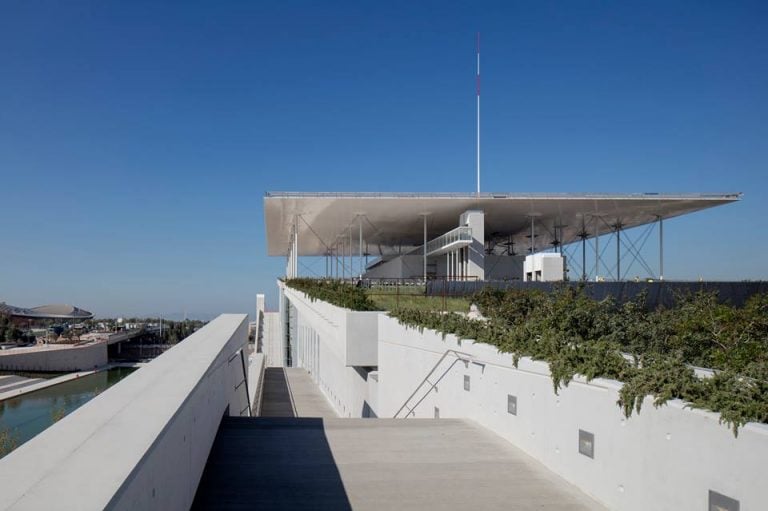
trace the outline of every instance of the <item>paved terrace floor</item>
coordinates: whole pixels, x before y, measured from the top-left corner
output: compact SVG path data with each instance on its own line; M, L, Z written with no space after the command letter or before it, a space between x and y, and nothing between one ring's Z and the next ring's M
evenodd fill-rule
M406 510L438 509L444 510L504 509L509 510L599 510L603 508L508 442L469 421L460 419L337 419L324 397L302 369L268 370L265 381L263 411L273 415L259 418L226 417L222 422L193 505L193 509L221 509Z

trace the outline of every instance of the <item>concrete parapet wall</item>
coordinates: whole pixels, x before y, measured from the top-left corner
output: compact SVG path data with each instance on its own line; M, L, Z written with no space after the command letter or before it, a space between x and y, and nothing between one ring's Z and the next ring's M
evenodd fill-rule
M358 417L370 415L371 406L368 397L367 371L362 367L377 366L378 348L378 312L357 312L341 308L319 300L312 301L306 294L286 287L284 292L296 312L294 337L291 341L295 352L294 366L306 368L340 417Z
M377 329L379 312L359 311L353 311L332 305L326 302L318 300L312 301L306 294L290 288L285 288L285 295L298 312L303 327L310 327L317 333L322 332L326 333L327 345L345 366L376 366L378 353L377 345L378 341Z
M610 380L577 378L555 395L547 364L524 358L514 368L511 355L498 352L494 347L469 341L459 342L454 335L443 336L435 331L406 328L383 313L379 319L378 414L382 417L392 417L447 350L452 349L469 354L472 358L466 364L451 356L446 358L430 380L437 381L437 389L429 392L415 409L415 416L431 418L435 416L469 418L497 433L612 509L638 511L652 509L697 510L708 509L708 495L711 490L739 501L741 509L764 509L768 500L768 486L763 483L763 467L768 455L768 425L749 424L740 429L738 438L711 412L689 409L680 401L671 401L665 406L654 408L651 398L647 398L639 415L626 419L616 403L621 383Z
M9 349L0 351L0 370L19 371L37 371L62 372L90 370L107 365L108 360L107 345L105 341L92 344L84 345L48 345Z
M265 363L267 367L280 367L284 366L284 350L282 342L282 330L280 314L277 312L264 312L264 341L263 348L265 356Z
M265 368L265 357L263 353L253 353L251 357L248 370L248 376L249 394L252 412L253 417L259 415L260 409L263 384L263 379Z
M0 460L0 478L3 490L0 494L0 509L103 509L182 510L190 507L222 417L228 411L237 416L247 404L240 351L247 344L247 315L222 315L183 341Z

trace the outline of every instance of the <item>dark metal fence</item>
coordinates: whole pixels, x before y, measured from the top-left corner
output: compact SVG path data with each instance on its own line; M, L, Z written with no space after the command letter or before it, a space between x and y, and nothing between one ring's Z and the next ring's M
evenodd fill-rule
M441 310L446 310L446 299L453 297L450 293L453 289L447 286L440 286L438 292L429 293L429 285L436 282L443 283L475 283L479 282L476 277L466 277L462 278L454 277L437 277L429 276L426 286L423 278L380 278L346 279L350 284L366 289L366 294L370 297L387 298L393 308L398 308L402 305L406 305L409 297L424 297L429 296L442 298L441 303ZM467 295L460 292L457 296L462 297Z
M642 293L646 293L646 307L653 308L660 306L673 307L679 296L703 291L716 293L720 302L741 307L749 297L759 293L768 293L768 281L722 282L707 281L699 282L669 281L643 282L533 282L511 281L459 281L431 280L427 282L426 291L427 296L468 296L486 287L504 290L511 289L530 290L534 289L549 292L563 286L583 286L587 295L599 301L610 296L620 303L632 300Z

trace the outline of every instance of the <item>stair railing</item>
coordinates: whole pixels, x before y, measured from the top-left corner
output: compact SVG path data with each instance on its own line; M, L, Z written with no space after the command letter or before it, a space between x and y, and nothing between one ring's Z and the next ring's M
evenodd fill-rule
M463 361L466 367L474 358L472 355L452 349L448 349L444 353L404 403L392 417L397 419L403 410L407 410L405 417L406 418L412 415L415 409L437 385L442 379L453 367L459 361ZM450 354L456 357L453 361L438 378L434 379L434 381L430 381L430 377L434 374L442 363ZM408 406L411 401L425 385L429 386L422 396L412 406Z

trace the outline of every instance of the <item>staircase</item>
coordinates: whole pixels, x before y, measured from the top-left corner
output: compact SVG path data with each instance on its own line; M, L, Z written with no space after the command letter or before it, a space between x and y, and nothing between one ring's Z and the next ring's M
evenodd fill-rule
M195 510L273 509L282 510L308 509L317 510L419 510L430 509L453 510L484 509L548 510L604 509L505 440L464 419L342 419L331 415L308 417L301 410L309 410L314 414L327 413L332 408L322 409L313 399L324 399L307 374L290 368L283 383L278 368L265 381L263 410L278 409L269 399L290 399L293 404L282 408L288 417L225 417L221 424L193 504Z

